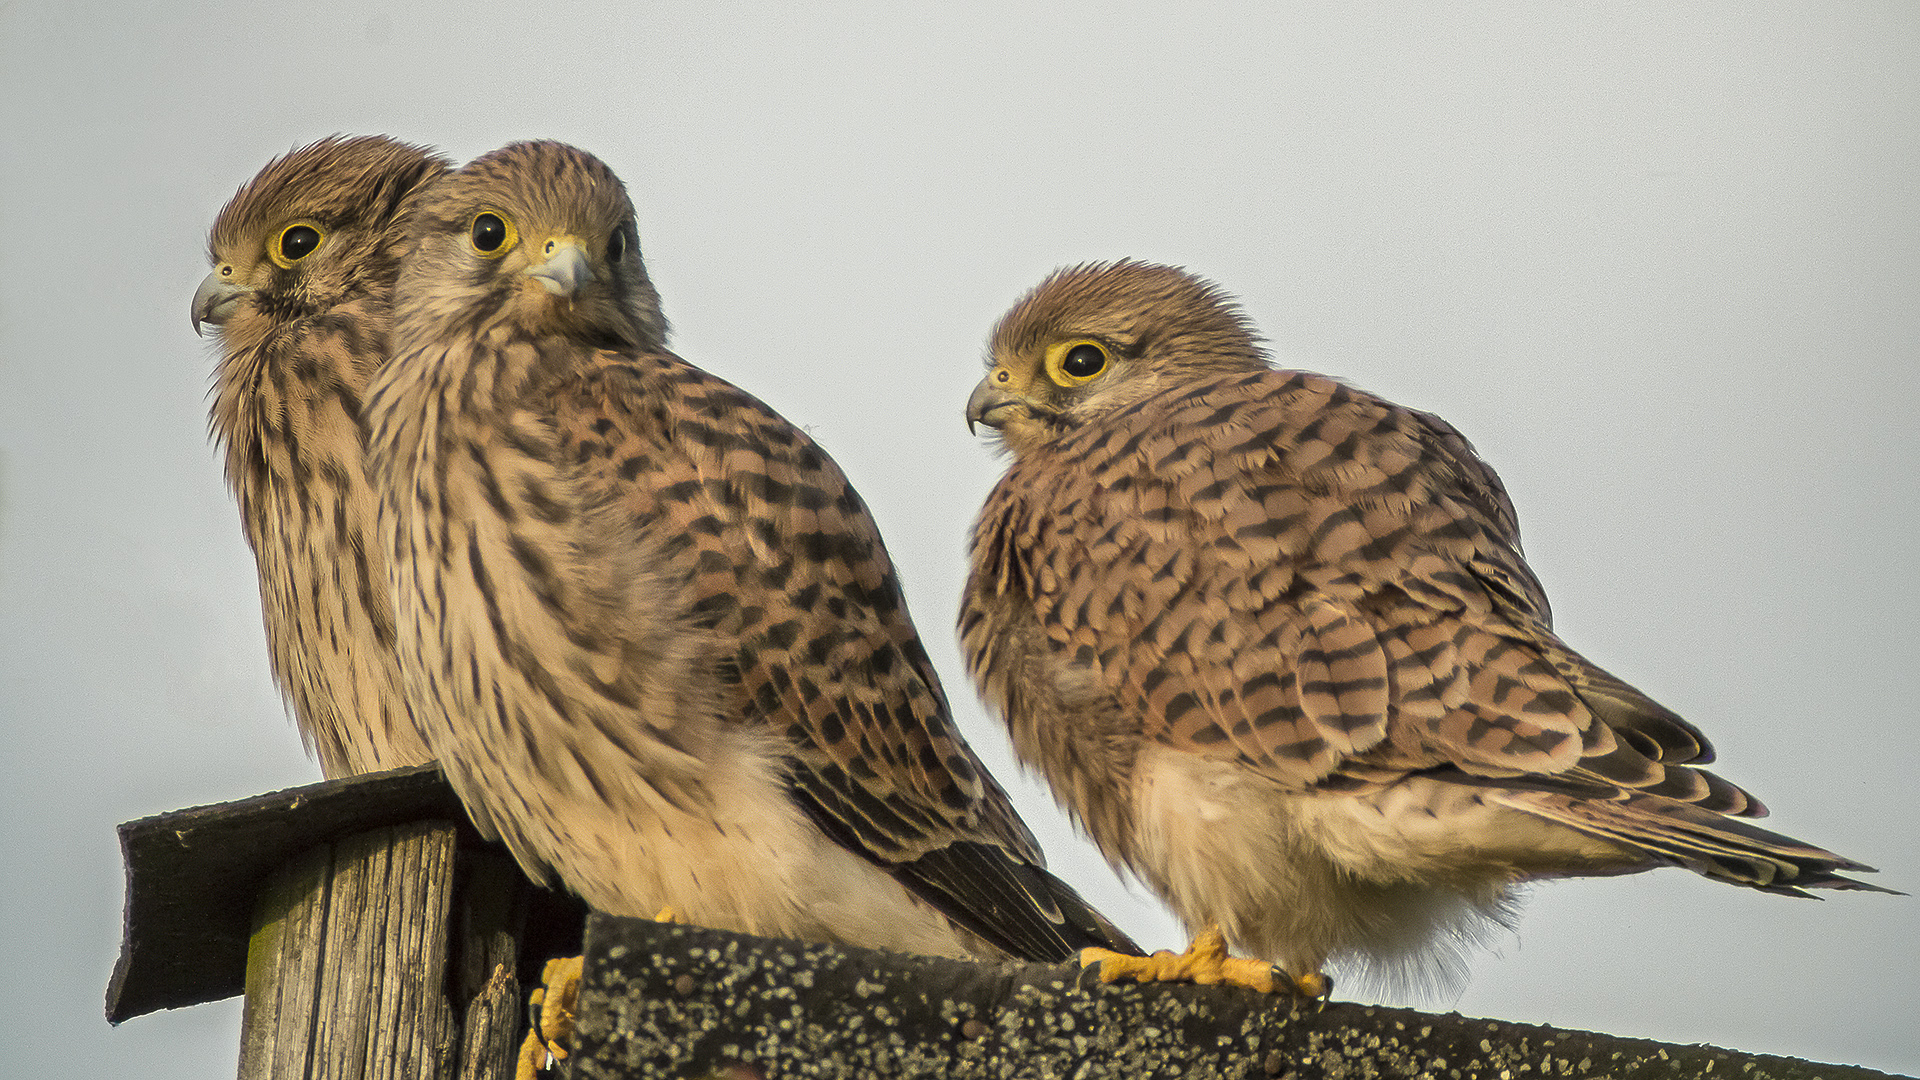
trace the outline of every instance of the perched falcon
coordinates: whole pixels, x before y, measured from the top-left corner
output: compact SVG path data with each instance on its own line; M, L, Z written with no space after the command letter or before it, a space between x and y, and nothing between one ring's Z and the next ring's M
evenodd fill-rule
M696 925L926 953L1059 960L1088 944L1129 947L1123 937L1054 877L1005 796L959 736L869 513L827 454L763 403L668 352L658 298L641 262L633 208L618 178L596 158L559 143L514 143L447 176L423 197L395 299L394 354L367 399L384 543L392 556L402 669L426 739L475 818L499 834L532 876L558 879L603 912L649 917L665 905Z
M377 502L365 474L361 397L387 353L390 301L412 198L449 163L426 150L381 137L335 138L298 149L272 162L234 196L214 223L208 249L214 268L193 296L192 324L216 326L222 350L209 426L225 450L227 477L236 494L246 537L255 554L273 669L306 743L330 778L420 764L431 756L407 714L396 662L387 565L374 541Z
M1236 304L1214 286L1172 267L1126 261L1061 269L1024 297L993 331L988 372L967 404L967 421L992 426L1014 460L981 511L959 626L969 670L1025 762L1041 772L1112 862L1140 874L1194 931L1216 924L1232 943L1280 967L1303 992L1323 992L1328 959L1384 980L1446 964L1446 952L1499 918L1515 883L1542 877L1619 874L1674 864L1729 882L1798 896L1803 888L1875 888L1834 873L1870 868L1739 820L1765 814L1758 801L1703 768L1713 751L1694 727L1574 652L1552 633L1547 598L1522 556L1513 507L1496 475L1449 424L1316 374L1272 369Z

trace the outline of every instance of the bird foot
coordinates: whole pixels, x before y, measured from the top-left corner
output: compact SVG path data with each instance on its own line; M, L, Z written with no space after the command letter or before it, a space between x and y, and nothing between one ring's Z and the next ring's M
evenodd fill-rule
M1217 926L1210 926L1197 935L1184 954L1175 954L1165 949L1148 956L1134 956L1097 948L1083 949L1080 954L1081 967L1099 965L1101 982L1111 983L1127 979L1138 982L1189 982L1201 985L1222 983L1268 993L1287 991L1309 998L1325 997L1331 990L1331 980L1317 970L1295 978L1277 966L1256 959L1229 955L1223 935Z
M514 1080L533 1080L550 1058L558 1063L568 1056L573 1036L579 992L582 979L584 955L551 959L544 967L540 986L529 997L530 1027L520 1051ZM681 921L673 907L663 907L653 920L673 924Z
M530 1027L521 1049L516 1070L516 1080L532 1080L550 1057L557 1062L567 1058L573 1036L576 1006L581 982L584 956L550 959L544 967L540 986L533 991L529 998Z

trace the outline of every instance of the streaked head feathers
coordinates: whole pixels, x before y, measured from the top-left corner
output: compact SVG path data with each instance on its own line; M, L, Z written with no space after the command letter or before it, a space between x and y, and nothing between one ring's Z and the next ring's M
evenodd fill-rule
M634 208L620 179L596 157L556 141L514 143L479 158L439 182L423 198L413 236L420 249L402 277L400 289L417 301L400 305L405 318L424 321L410 332L415 336L467 332L510 323L525 333L560 333L611 347L664 349L668 325L641 259ZM431 283L432 297L425 298L418 283Z

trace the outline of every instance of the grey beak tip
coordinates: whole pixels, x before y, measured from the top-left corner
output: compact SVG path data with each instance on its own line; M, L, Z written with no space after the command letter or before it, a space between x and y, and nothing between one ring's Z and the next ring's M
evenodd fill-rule
M527 275L534 278L552 295L571 298L587 283L595 278L585 253L576 246L570 245L555 254L545 262L523 271Z
M222 326L230 315L239 298L252 290L220 279L216 272L208 274L196 291L190 306L190 321L196 335L204 337L206 324Z

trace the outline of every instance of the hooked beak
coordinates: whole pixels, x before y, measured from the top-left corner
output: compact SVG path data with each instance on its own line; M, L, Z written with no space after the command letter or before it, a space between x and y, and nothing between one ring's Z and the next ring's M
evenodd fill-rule
M241 298L255 290L226 279L217 270L209 273L196 290L191 305L191 321L196 335L202 334L202 323L222 326L230 318Z
M966 417L969 433L974 434L975 424L982 424L995 429L1001 428L1006 421L1010 410L1023 404L1022 400L994 383L992 371L973 389L966 406Z
M538 281L550 294L571 299L582 286L594 278L587 256L577 240L570 238L555 238L546 241L544 261L523 271L524 275Z

